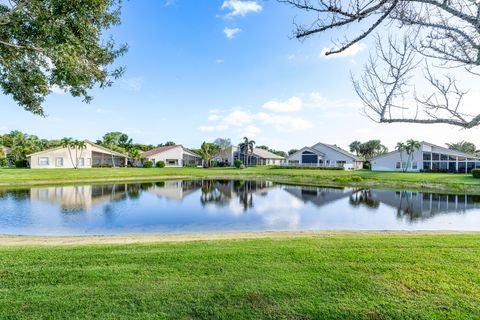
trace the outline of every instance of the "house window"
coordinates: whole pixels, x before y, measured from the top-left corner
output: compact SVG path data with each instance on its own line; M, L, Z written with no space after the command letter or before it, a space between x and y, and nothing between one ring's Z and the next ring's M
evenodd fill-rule
M91 166L92 164L92 159L90 158L85 159L87 160L86 164L87 166Z
M85 158L80 158L78 164L78 166L83 167L85 166Z
M168 165L173 166L179 165L178 164L178 160L174 159L167 159L166 161Z
M344 166L346 163L346 161L336 161L337 166Z
M448 155L442 154L441 153L440 157L442 161L447 161L448 159Z
M326 160L326 164L329 165L330 164L330 160Z
M308 151L304 151L303 153L302 151L302 163L309 164L314 164L318 163L318 156L312 152Z
M440 159L440 154L436 153L432 153L432 160L437 161Z
M57 167L63 167L64 163L63 162L63 157L57 157L55 161Z
M396 162L396 169L401 169L401 162Z
M417 162L412 162L412 169L416 170L417 168L418 170L418 166Z
M288 163L291 164L299 164L299 161L297 160L289 160Z
M430 171L431 169L431 162L429 161L425 161L427 162L423 162L423 170Z
M423 155L423 160L431 160L431 153L428 153L424 152Z
M42 166L48 166L49 164L49 158L47 157L39 157L38 162L39 165Z

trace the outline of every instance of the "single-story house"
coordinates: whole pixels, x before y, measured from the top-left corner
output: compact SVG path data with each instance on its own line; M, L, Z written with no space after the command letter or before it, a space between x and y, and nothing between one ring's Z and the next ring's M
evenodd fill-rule
M395 151L378 156L371 160L372 171L404 171L415 172L424 171L462 173L468 173L474 168L480 168L480 158L473 155L466 154L458 151L439 146L423 141L419 149L412 153L411 160L407 165L408 155L404 152Z
M253 152L249 152L248 154L241 152L239 146L231 146L224 149L216 156L214 158L215 161L225 163L230 166L234 164L234 161L238 159L242 161L245 165L250 166L273 165L280 165L284 159L284 157L274 154L266 150L259 148L254 147Z
M128 156L117 152L96 144L88 140L85 140L85 148L81 149L58 147L27 155L27 158L30 168L72 168L76 167L81 168L91 168L97 166L106 165L119 167L127 165Z
M156 148L142 153L143 157L142 164L146 161L152 161L154 166L160 161L164 161L167 167L180 167L188 165L202 165L202 157L181 145L175 145L173 146L165 146Z
M296 152L286 157L284 164L287 165L312 166L320 166L343 167L346 169L361 169L363 166L364 158L355 155L334 145L319 142L311 147L304 147Z

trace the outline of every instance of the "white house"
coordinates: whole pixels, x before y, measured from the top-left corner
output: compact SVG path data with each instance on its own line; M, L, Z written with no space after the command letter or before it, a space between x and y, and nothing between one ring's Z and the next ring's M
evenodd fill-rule
M215 161L220 162L226 163L232 166L235 160L239 159L246 165L252 166L263 165L280 165L284 159L284 157L274 154L266 150L259 148L254 148L252 152L247 154L240 152L240 148L237 146L231 146L224 149L214 159Z
M173 146L169 146L159 147L142 153L144 158L143 162L148 161L152 161L154 165L160 161L164 161L167 167L180 167L188 165L202 165L202 160L201 156L185 148L181 145L175 145Z
M105 165L113 166L113 162L118 167L127 165L128 156L98 145L85 139L85 148L80 149L61 147L54 148L27 155L27 159L31 169L42 168L72 168L76 167L81 168L91 168L96 166Z
M361 169L363 166L364 159L336 146L320 142L310 147L304 147L286 158L284 164L289 165L320 166L343 167L346 169Z
M424 171L462 173L468 173L474 168L480 168L480 158L457 151L442 147L423 141L419 149L414 152L408 165L408 156L405 151L401 153L399 151L395 151L381 155L372 159L371 164L373 171L404 171L415 172Z

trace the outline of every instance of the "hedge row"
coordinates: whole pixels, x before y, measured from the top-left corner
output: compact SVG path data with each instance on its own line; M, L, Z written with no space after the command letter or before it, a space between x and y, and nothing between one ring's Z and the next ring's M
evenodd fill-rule
M480 179L480 168L475 168L477 169L472 169L472 176L475 178Z

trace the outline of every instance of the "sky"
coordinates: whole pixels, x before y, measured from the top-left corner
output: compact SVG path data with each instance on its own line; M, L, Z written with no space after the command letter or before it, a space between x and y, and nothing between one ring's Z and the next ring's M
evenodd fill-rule
M137 142L155 145L170 140L191 148L198 148L203 141L212 141L217 137L230 138L235 145L245 136L254 139L258 145L265 145L278 150L297 149L320 142L330 143L345 148L354 140L381 139L391 150L397 142L412 138L443 145L447 142L467 140L480 145L479 129L464 130L445 125L377 124L362 114L362 106L353 89L350 75L360 75L373 43L368 39L337 56L327 58L322 53L331 46L336 33L313 37L303 41L293 40L294 18L302 13L272 0L265 1L217 0L175 0L133 1L123 3L122 24L107 31L119 43L128 43L129 51L115 63L126 67L126 74L110 88L91 90L94 100L89 104L57 90L47 97L44 107L48 116L44 118L26 112L9 97L0 94L0 105L3 111L0 120L0 134L13 130L19 130L48 139L67 137L96 140L109 131L124 131Z

